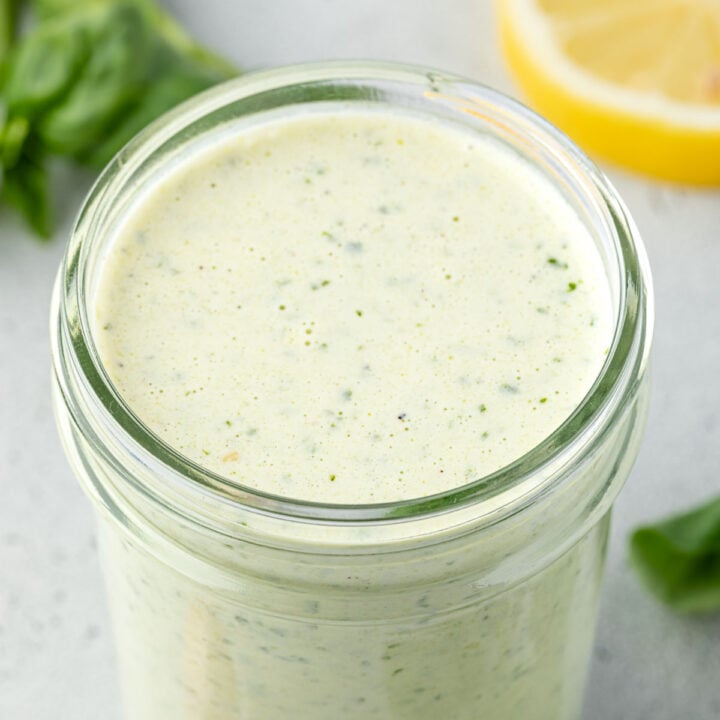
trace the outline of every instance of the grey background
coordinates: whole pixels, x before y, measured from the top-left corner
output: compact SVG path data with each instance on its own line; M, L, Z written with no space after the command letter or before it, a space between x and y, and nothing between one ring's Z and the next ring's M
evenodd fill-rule
M678 617L657 604L639 585L627 565L626 542L629 529L720 493L720 315L720 191L699 191L658 184L606 168L634 215L646 242L654 274L657 302L653 403L645 442L634 471L616 507L598 635L587 697L585 720L717 720L720 716L720 617L697 619ZM49 396L48 305L52 283L73 218L92 176L60 167L55 170L60 227L52 243L36 243L15 218L0 212L0 720L120 719L112 642L97 559L92 512L64 461L54 427ZM492 9L486 0L248 0L240 2L172 0L169 5L192 32L246 69L309 60L337 58L377 58L424 64L462 73L509 92L514 91L498 54Z

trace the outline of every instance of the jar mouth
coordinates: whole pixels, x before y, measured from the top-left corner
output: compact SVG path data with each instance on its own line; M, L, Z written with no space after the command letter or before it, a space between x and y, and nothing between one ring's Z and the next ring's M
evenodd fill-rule
M151 125L125 147L99 177L78 217L55 290L52 327L55 370L61 392L76 424L88 429L99 452L115 465L121 452L130 456L159 483L142 489L166 504L193 496L201 506L211 500L285 518L333 523L393 521L425 517L472 505L482 515L482 506L521 508L552 487L622 416L644 372L651 342L653 309L649 266L638 232L609 181L569 139L522 104L478 83L431 69L374 62L335 62L293 66L250 74L228 82L190 100ZM390 502L347 505L296 499L269 494L210 471L179 453L150 430L133 412L115 388L101 362L93 336L89 310L91 278L98 261L93 244L109 227L112 205L123 190L130 193L138 173L147 172L158 163L159 150L170 153L207 129L211 118L237 118L238 111L247 115L306 102L352 102L377 103L383 107L408 107L465 122L466 126L493 130L496 135L520 149L560 183L605 242L606 266L617 304L613 337L605 363L586 396L560 426L524 455L491 474L438 494Z

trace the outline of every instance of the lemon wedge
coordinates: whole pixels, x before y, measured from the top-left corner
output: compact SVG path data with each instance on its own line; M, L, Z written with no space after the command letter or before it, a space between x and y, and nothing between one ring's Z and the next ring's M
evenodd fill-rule
M588 153L658 178L694 184L720 184L720 0L499 0L499 22L504 53L521 89L532 106L569 135Z

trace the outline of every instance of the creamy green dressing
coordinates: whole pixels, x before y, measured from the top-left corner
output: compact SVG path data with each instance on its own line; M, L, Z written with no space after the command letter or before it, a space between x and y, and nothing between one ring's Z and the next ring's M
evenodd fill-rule
M428 495L465 484L498 469L529 451L563 422L587 393L605 360L612 324L609 290L602 263L589 232L556 188L528 163L495 140L413 115L357 111L300 115L246 129L191 155L142 195L117 229L95 293L96 337L102 361L119 392L139 418L171 446L202 465L240 483L278 495L330 503L384 502Z

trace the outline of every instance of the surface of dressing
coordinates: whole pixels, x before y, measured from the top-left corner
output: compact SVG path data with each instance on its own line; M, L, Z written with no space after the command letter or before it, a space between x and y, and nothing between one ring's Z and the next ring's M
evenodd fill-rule
M600 371L612 334L611 302L602 263L587 229L553 185L518 155L480 134L409 115L351 111L299 116L247 129L187 158L143 195L123 221L107 257L96 293L96 335L101 358L115 386L134 412L166 442L194 461L235 481L275 494L332 503L381 502L423 496L466 484L519 458L555 430L580 402Z

